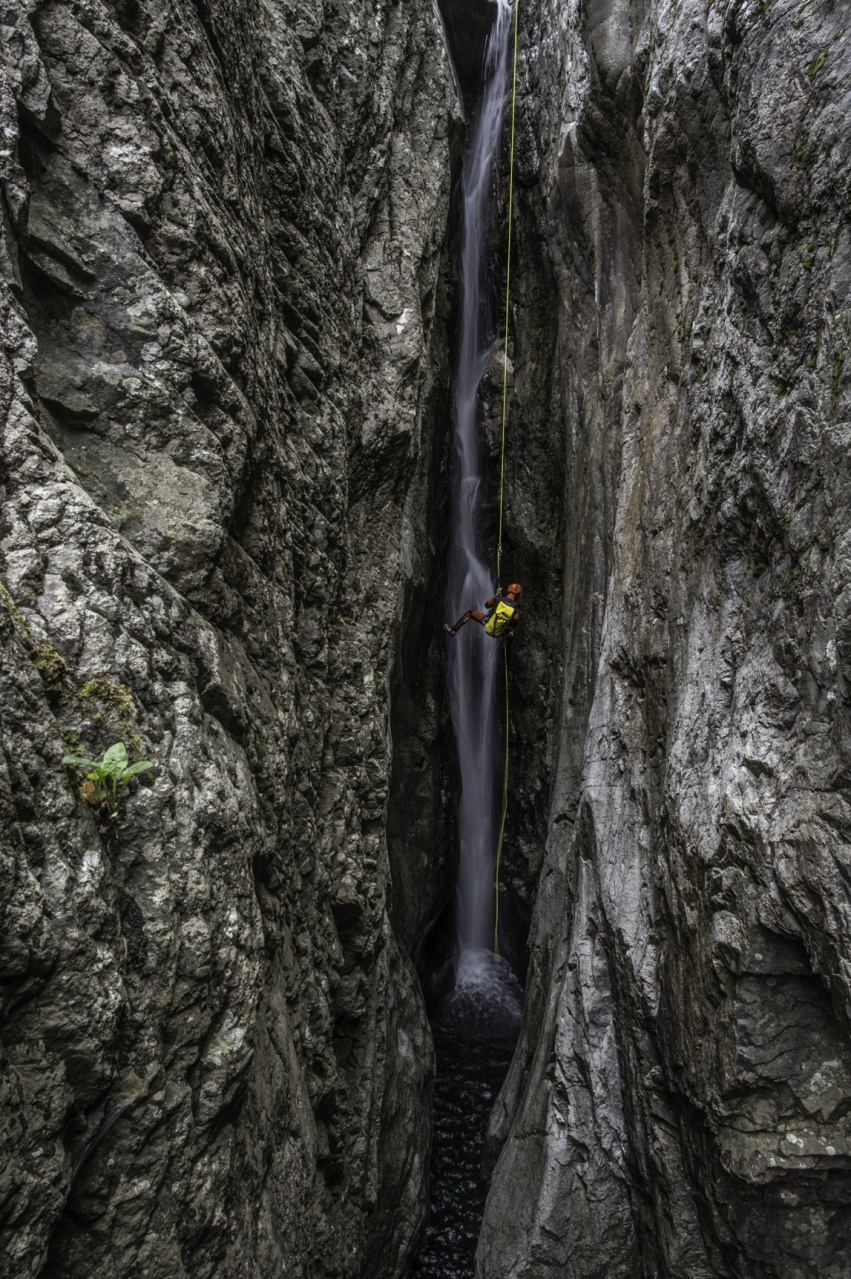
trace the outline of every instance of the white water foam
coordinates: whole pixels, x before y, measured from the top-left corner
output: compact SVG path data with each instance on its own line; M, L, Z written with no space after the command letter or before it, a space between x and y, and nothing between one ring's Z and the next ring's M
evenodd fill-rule
M466 948L461 954L456 975L456 985L450 998L455 1003L468 1003L479 1008L485 1004L488 1008L488 1015L507 1034L513 1026L515 1034L519 1033L523 1011L523 989L506 961L489 950L473 948Z

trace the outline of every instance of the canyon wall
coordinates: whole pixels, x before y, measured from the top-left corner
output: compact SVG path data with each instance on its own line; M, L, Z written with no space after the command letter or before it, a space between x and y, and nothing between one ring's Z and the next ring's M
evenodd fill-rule
M0 973L0 1269L6 1274L132 1278L395 1275L423 1219L433 1050L407 948L446 889L446 796L431 602L442 563L448 289L445 250L451 171L461 124L431 0L150 0L9 0L0 7L2 430ZM155 766L120 797L117 819L82 799L78 771L60 766L64 752L98 757L116 740Z
M851 661L850 341L851 337L851 34L841 0L544 0L521 6L513 323L515 388L509 451L508 563L532 593L513 665L514 782L506 857L519 883L543 860L535 905L526 1024L518 1053L490 1125L489 1158L497 1161L476 1265L479 1279L845 1278L851 1254L851 746L847 663Z

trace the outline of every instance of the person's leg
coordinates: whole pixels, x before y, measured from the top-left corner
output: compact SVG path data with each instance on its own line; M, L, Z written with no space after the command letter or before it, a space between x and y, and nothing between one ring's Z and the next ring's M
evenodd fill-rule
M473 619L481 623L487 614L477 610L468 610L451 628L448 624L444 624L446 631L453 635L470 620Z
M444 628L450 635L455 635L459 629L465 625L470 618L472 612L468 611L452 626L444 622Z

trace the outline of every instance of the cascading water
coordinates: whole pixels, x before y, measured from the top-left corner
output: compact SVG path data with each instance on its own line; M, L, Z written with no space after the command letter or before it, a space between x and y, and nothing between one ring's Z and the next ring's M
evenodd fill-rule
M502 646L471 623L449 642L448 669L451 711L456 738L461 782L458 816L460 854L456 898L459 955L455 987L432 1021L437 1056L430 1220L424 1246L410 1272L419 1279L469 1279L472 1274L486 1191L480 1173L482 1139L487 1118L510 1062L520 1026L524 996L508 965L490 952L494 925L494 882L501 758L496 693ZM494 332L486 268L495 163L498 156L507 83L511 9L508 0L497 0L497 11L487 47L479 111L462 167L459 279L459 347L454 389L454 454L447 614L453 621L470 607L480 607L496 587L481 525L482 473L478 388L491 356Z
M453 620L470 607L479 607L495 590L492 562L487 552L481 527L482 474L478 388L489 362L493 341L486 263L492 204L494 167L499 148L508 71L508 41L511 13L507 0L499 0L495 22L488 42L480 110L462 169L459 280L459 348L454 390L454 454L447 606ZM448 670L451 711L457 746L461 784L458 814L460 855L456 897L458 936L462 953L489 948L492 939L494 903L493 883L499 764L499 749L495 697L500 647L475 624L466 626L449 645Z

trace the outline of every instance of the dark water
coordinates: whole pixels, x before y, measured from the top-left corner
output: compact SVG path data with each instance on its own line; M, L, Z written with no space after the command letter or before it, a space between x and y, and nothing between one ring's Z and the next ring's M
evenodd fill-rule
M523 1005L522 991L507 964L485 951L469 951L462 955L456 988L441 1007L432 1024L438 1061L435 1094L430 1218L424 1245L409 1272L410 1279L473 1279L475 1253L487 1191L479 1175L483 1140L489 1114L508 1069L519 1032Z

